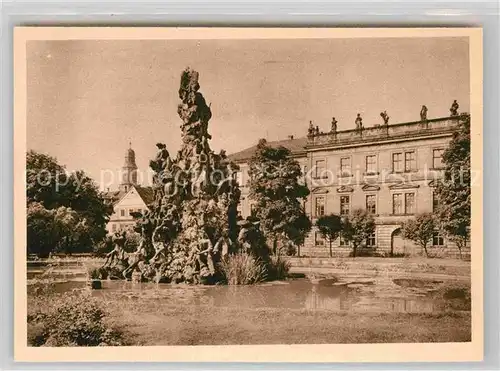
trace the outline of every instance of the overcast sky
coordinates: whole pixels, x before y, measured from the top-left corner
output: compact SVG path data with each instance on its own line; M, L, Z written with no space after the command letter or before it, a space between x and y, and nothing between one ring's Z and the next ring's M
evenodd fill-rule
M174 155L180 146L180 120L176 112L180 74L187 65L200 72L201 91L211 106L213 114L209 129L213 137L211 144L214 150L225 149L230 153L252 146L262 137L272 140L285 139L287 135L302 136L306 135L309 119L325 131L329 130L331 117L336 116L339 130L354 128L355 113L361 113L366 128L382 122L380 112L386 109L392 123L418 120L421 104L427 105L429 118L447 116L453 99L458 99L461 111L469 111L469 66L468 43L466 38L405 38L399 39L244 40L97 41L30 41L27 46L28 64L28 148L53 155L70 170L83 169L98 181L102 169L116 170L122 166L129 141L136 152L138 168L146 171L149 161L156 153L155 142L165 142Z

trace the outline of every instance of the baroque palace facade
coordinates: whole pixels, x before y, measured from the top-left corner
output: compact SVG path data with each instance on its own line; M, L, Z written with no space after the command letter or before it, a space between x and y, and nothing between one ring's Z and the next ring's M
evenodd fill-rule
M306 212L314 224L320 216L333 213L340 215L349 214L353 209L363 208L374 215L376 223L375 233L365 243L359 254L376 255L413 255L422 253L412 242L401 238L401 223L420 213L434 211L438 204L433 192L436 180L442 177L443 170L442 155L463 115L453 114L449 117L426 119L426 110L419 121L390 124L386 112L381 114L385 124L364 129L360 115L356 120L356 129L336 131L337 122L333 118L331 131L324 134L310 124L308 137L269 142L270 146L286 146L302 167L305 181L311 191L304 205ZM242 191L240 213L244 218L252 214L252 201L249 197L248 177L248 161L256 150L255 146L229 156L241 167L238 176ZM328 256L328 245L314 226L301 249L301 254L312 256ZM458 248L436 230L428 252L444 255L458 255ZM347 256L352 250L340 237L333 244L333 250L336 256Z

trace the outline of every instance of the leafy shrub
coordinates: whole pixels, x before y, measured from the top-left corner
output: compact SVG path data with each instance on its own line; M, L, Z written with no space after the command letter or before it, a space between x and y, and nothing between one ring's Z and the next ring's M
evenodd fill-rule
M278 255L274 255L276 256L272 256L268 263L267 269L268 273L268 278L274 280L281 280L286 278L291 267L290 261L283 259Z
M358 249L355 254L354 251L351 251L348 256L351 257L382 257L380 253L377 252L370 248L366 248L368 249Z
M294 256L296 255L298 250L297 250L296 246L292 244L288 244L286 247L285 254L288 256Z
M234 254L221 261L219 265L221 271L227 284L232 285L239 285L252 284L264 281L267 277L267 272L265 264L261 260L256 258L250 254L242 252Z
M48 300L46 295L31 298L28 308L28 344L32 346L76 346L123 345L121 333L111 328L105 321L106 314L97 301L89 295L73 293L62 295L55 295Z
M87 267L87 278L92 280L97 279L107 279L108 277L108 272L105 268L99 267Z
M102 264L98 265L97 264L95 260L91 260L89 261L83 261L81 262L85 268L86 274L88 280L98 280L96 279L104 280L108 278L108 272L104 267L103 269Z

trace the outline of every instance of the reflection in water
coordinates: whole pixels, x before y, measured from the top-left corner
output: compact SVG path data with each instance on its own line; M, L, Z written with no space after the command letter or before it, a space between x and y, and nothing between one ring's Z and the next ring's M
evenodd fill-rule
M337 295L330 295L327 291L324 286L316 285L312 285L311 289L307 295L305 302L305 308L311 310L323 309L334 310L341 310L342 296L343 296L345 300L346 293L345 295L346 290L341 291L334 293Z
M94 296L117 297L124 300L155 300L166 305L207 306L238 308L278 308L316 310L370 312L398 312L423 313L440 311L446 300L428 295L439 283L424 284L397 284L388 278L350 277L346 274L339 283L334 284L334 280L325 280L312 283L306 279L299 279L278 283L271 283L259 285L239 286L193 286L129 282L123 281L103 281L103 289L91 291ZM69 292L75 289L86 289L84 271L70 270L66 266L56 269L36 265L28 268L28 278L44 278L49 277L58 281L55 286L57 292Z

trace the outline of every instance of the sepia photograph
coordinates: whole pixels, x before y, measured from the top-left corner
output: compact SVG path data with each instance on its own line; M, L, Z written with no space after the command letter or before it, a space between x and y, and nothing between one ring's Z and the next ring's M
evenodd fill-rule
M289 29L170 29L148 30L116 29L57 28L30 27L17 29L15 173L16 251L16 337L22 349L43 354L42 349L53 348L53 357L67 350L98 348L103 358L128 349L181 346L192 349L215 349L219 360L226 346L291 346L280 351L289 354L295 345L308 345L309 357L328 351L321 346L354 345L352 360L371 360L368 352L382 353L369 346L403 344L398 360L417 352L419 343L440 357L481 357L464 346L482 346L482 227L481 214L482 57L480 29Z

